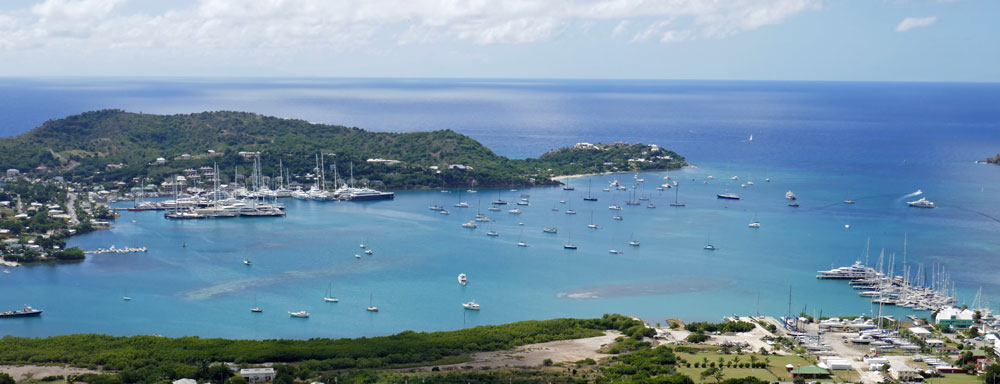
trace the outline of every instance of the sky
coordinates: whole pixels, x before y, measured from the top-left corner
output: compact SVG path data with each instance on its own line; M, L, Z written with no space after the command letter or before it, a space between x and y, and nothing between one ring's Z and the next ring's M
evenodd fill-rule
M0 77L74 76L293 77L582 78L996 82L1000 81L1000 1L984 0L430 0L0 0Z

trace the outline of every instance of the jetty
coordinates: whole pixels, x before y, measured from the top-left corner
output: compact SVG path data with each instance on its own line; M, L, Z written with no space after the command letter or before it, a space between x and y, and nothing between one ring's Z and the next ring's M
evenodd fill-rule
M133 253L146 252L148 251L147 247L140 247L132 248L128 247L122 248L117 248L112 244L108 249L100 248L96 250L88 251L83 252L86 254L100 254L117 253L121 254L126 253Z

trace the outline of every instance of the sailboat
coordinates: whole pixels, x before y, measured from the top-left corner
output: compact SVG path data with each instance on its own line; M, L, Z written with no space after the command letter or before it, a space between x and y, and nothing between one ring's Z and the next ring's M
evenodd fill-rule
M129 301L133 299L128 295L127 291L127 287L124 291L123 301Z
M493 205L505 205L508 203L507 202L501 199L501 192L503 191L498 189L498 199L492 202Z
M593 229L598 229L598 226L595 222L594 224L593 214L593 210L591 213L591 224L588 224L587 227Z
M244 265L248 266L252 266L252 261L248 259L245 259L243 262Z
M527 243L522 240L523 233L523 229L522 227L517 244L520 247L527 247L528 245Z
M707 245L705 246L704 247L705 250L709 250L714 251L718 249L712 244L711 245L710 237L710 235L707 242Z
M329 284L326 296L322 299L326 302L339 302L338 298L332 296L331 291L332 293L332 283Z
M455 207L462 208L467 208L471 205L468 204L468 202L462 201L461 195L462 197L462 192L463 191L459 190L459 196L458 198L459 202L454 205Z
M748 140L748 142L753 142L753 136L751 133Z
M571 239L571 232L568 236L568 240L567 244L564 245L564 249L576 250L578 245L572 244Z
M588 194L587 196L583 198L583 200L588 201L598 201L598 198L593 196L591 192L592 184L592 180L587 180L589 181L588 186Z
M634 239L634 233L632 237L632 238L628 243L628 245L632 246L636 246L636 247L640 246L640 242Z
M254 297L254 305L250 310L251 312L256 313L260 313L263 311L262 308L257 305L257 298L255 294Z
M567 179L567 181L564 185L562 189L566 191L573 191L575 188L570 185L568 181L570 179Z
M685 203L681 202L680 203L678 199L679 197L679 184L674 184L678 187L676 188L675 189L675 202L671 203L670 202L670 206L675 207L682 207L686 205Z
M367 311L372 312L379 312L379 308L375 306L373 306L372 301L372 296L370 293L370 301L369 305L366 309Z
M612 248L608 250L610 254L622 254L625 252L621 251L620 251L614 248ZM614 238L613 236L612 238L612 244L614 244L615 243Z

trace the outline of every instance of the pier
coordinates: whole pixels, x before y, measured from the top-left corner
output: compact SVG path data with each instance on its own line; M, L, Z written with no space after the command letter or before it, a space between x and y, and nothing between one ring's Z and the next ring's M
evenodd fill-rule
M133 253L146 252L148 251L146 247L141 247L131 248L127 247L123 248L117 248L113 245L108 248L100 248L96 250L90 251L85 251L84 254L92 254L125 253Z

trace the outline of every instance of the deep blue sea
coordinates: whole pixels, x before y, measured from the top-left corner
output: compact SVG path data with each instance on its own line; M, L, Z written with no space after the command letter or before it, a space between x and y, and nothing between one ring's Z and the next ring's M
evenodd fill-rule
M607 206L625 201L626 193L600 191L613 179L631 183L633 175L604 175L572 179L573 193L550 187L461 194L473 208L453 208L459 191L401 191L393 202L327 203L289 200L288 217L207 221L167 221L157 212L123 212L113 229L72 238L69 243L87 249L147 245L149 253L96 255L81 263L20 267L0 276L0 310L29 304L47 311L41 318L0 321L0 334L34 336L86 332L262 338L352 337L390 334L404 330L433 331L530 319L597 316L612 312L635 315L654 323L669 317L712 320L734 313L783 315L789 311L831 315L868 314L872 306L842 282L815 280L815 270L849 264L862 257L869 238L872 260L895 253L897 274L902 268L904 235L908 265L945 266L958 288L960 301L970 303L978 289L1000 302L1000 167L973 163L1000 152L1000 84L567 80L295 79L265 80L145 79L0 79L0 137L20 134L48 120L103 107L162 114L234 109L382 131L454 130L477 139L503 156L530 157L573 143L626 141L657 144L683 154L696 166L673 172L644 173L644 192L658 208L627 205L616 222ZM484 210L498 193L511 202L528 193L531 204L519 215ZM669 208L675 192L654 190L666 175L680 182L679 197L687 207ZM919 210L905 205L918 188L940 208ZM473 230L459 227L480 209L496 220ZM728 188L745 199L726 202L714 197ZM787 189L798 194L801 208L786 207ZM460 304L473 299L483 306L480 312L464 311ZM289 319L288 310L312 312L310 319ZM436 203L453 212L446 217L426 208ZM324 303L322 298L331 287L340 303ZM375 253L356 260L362 241ZM582 201L590 184L599 202ZM382 310L376 314L364 311L370 299ZM469 275L469 286L456 284L459 272ZM709 241L720 249L712 253L701 248ZM568 241L580 246L575 252L561 248ZM541 232L548 225L560 228L556 235ZM758 230L746 227L755 218L763 224ZM262 314L249 313L255 303L265 309ZM625 250L623 255L608 254L610 248ZM501 233L495 238L484 235L490 229ZM516 247L519 238L531 246ZM592 219L600 229L587 229Z

